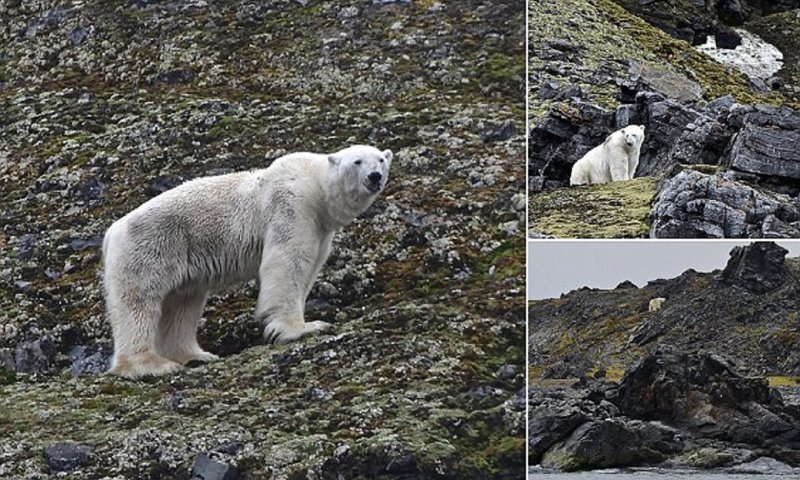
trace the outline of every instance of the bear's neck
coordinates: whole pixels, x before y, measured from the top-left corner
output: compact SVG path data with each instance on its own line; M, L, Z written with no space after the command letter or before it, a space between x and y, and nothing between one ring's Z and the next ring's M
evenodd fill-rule
M334 183L333 186L329 186L325 190L326 221L324 223L328 230L337 230L342 228L350 223L364 211L368 208L371 202L369 199L365 201L363 197L358 196L354 199L340 184Z

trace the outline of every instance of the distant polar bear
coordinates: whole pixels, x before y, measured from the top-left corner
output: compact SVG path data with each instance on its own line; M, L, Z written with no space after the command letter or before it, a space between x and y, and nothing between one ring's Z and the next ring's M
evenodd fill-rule
M654 312L660 310L666 300L666 298L662 297L656 297L658 298L654 298L649 301L649 312Z
M367 209L387 183L392 155L391 150L380 151L370 146L353 146L333 154L295 153L279 158L268 168L192 180L153 198L112 224L106 233L103 246L105 296L114 338L114 358L109 372L131 378L175 372L190 360L211 361L218 357L201 349L196 340L197 328L208 292L258 277L261 285L254 316L265 323L264 335L268 342L287 342L331 326L324 322L304 322L304 305L316 277L328 257L334 233Z
M644 140L644 126L636 125L630 125L609 135L603 143L590 151L574 164L571 172L570 185L600 184L616 181L633 179L639 161L641 146Z

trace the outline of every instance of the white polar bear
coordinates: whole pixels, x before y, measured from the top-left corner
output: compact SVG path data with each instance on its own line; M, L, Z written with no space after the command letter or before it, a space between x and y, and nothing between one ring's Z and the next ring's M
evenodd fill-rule
M666 298L662 297L656 297L658 298L654 298L649 301L649 312L654 312L660 310L666 300Z
M266 169L195 179L151 199L111 225L104 238L103 248L105 296L114 338L114 356L110 372L131 378L172 373L190 360L211 361L218 357L201 349L196 340L197 328L208 292L258 277L260 290L255 311L256 318L265 323L264 335L268 342L287 342L331 326L324 322L304 322L304 306L313 282L328 257L334 233L367 209L387 183L393 152L367 146L353 146L332 154L296 153L281 157Z
M641 146L644 140L644 126L636 125L630 125L609 135L604 142L591 150L573 165L570 180L570 185L600 184L616 181L633 179L639 161Z

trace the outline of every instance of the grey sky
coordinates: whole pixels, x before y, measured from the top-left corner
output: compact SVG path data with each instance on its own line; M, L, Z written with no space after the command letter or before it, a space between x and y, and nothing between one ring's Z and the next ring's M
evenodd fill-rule
M725 267L732 246L750 244L750 240L734 241L699 240L695 241L626 241L622 240L608 241L560 241L545 240L528 242L528 299L553 298L570 291L585 286L596 288L613 288L626 279L641 287L649 281L660 278L672 278L690 268L706 272ZM788 249L790 257L800 256L800 241L777 241L778 244Z

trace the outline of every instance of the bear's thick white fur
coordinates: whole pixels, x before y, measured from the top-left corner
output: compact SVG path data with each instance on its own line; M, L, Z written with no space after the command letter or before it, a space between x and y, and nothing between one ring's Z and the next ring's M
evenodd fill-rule
M393 154L367 146L353 146L333 154L295 153L281 157L266 169L195 179L151 199L111 225L105 235L103 247L105 296L114 338L114 357L110 372L131 378L172 373L191 360L210 361L218 357L201 349L196 340L197 328L208 293L257 277L261 284L254 316L265 323L264 336L270 342L287 342L330 326L327 322L304 322L304 306L314 281L329 254L334 234L368 208L386 184Z
M630 125L613 133L607 137L603 144L599 145L591 150L573 165L570 180L570 185L602 184L614 181L629 180L633 178L639 163L641 146L644 140L644 126L636 125Z
M658 298L654 298L649 301L649 312L654 312L660 310L666 300L666 298L662 297L656 297Z

